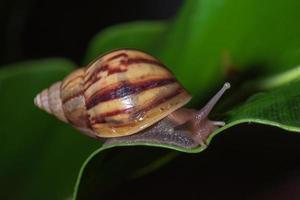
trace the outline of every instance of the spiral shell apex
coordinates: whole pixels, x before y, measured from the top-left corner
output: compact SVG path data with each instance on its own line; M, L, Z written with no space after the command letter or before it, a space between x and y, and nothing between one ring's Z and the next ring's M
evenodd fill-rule
M130 135L138 132L152 125L187 103L192 98L176 79L169 70L164 67L157 59L143 52L129 49L120 49L108 53L100 57L92 62L86 67L78 69L67 76L63 81L55 83L47 89L43 90L35 99L35 104L40 108L55 116L61 120L70 123L75 127L92 136L102 137L106 138Z
M62 107L62 102L60 96L60 91L61 82L58 82L49 87L50 88L45 89L34 98L34 102L36 106L43 110L44 110L50 114L52 114L56 116L59 119L65 122L67 122L67 120L64 114Z

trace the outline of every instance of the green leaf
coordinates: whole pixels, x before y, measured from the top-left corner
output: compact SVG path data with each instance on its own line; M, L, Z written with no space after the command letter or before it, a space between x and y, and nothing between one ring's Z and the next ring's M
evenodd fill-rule
M298 78L270 91L256 93L256 94L252 96L245 102L241 105L231 110L227 114L227 124L223 127L219 129L210 136L209 141L218 133L235 125L243 123L255 123L268 125L273 126L284 129L288 131L296 132L300 132L300 89L299 91L300 83L300 75Z
M146 51L155 54L155 50L159 47L160 41L160 36L165 32L166 28L166 24L163 22L144 22L134 22L113 26L104 30L95 36L92 40L88 48L86 56L85 63L90 61L97 57L101 54L113 49L124 48L134 48Z
M229 77L231 71L236 71L242 74L251 70L255 71L255 78L261 77L262 81L250 81L237 90L232 89L231 93L237 93L227 98L239 97L239 101L234 99L228 99L235 103L226 108L226 112L222 118L227 124L210 135L208 139L208 144L215 135L232 126L242 123L260 123L279 127L286 130L299 132L300 111L299 104L300 98L298 70L285 72L300 63L300 42L299 38L300 30L299 22L300 14L298 10L300 3L294 0L280 1L275 2L270 0L265 1L251 0L240 1L228 0L188 0L173 22L168 24L162 33L158 31L153 38L155 42L160 38L159 46L154 49L148 46L139 46L139 42L131 43L128 35L123 37L123 29L117 29L118 26L114 27L120 41L106 40L110 36L109 32L105 35L100 34L98 41L93 40L92 45L99 49L95 54L87 54L94 58L98 53L115 48L128 46L145 50L152 49L154 55L158 57L174 72L176 76L193 95L193 103L197 102L207 96L216 85ZM110 162L102 159L103 153L116 152L114 148L128 146L151 146L165 148L190 153L198 153L205 149L200 147L190 149L164 144L145 142L136 142L132 141L105 145L93 153L86 161L77 180L74 197L84 198L86 194L86 189L93 184L92 180L88 181L87 176L97 177L96 186L105 184L108 178L99 179L107 172L117 181L127 180L125 175L134 172L136 166L142 167L139 163L139 159L130 162L124 161L125 165L129 167L130 171L122 170L121 177L117 178L108 171L114 169L101 168ZM131 156L135 157L135 151L128 153L119 153L119 157L126 160ZM149 149L144 155L145 159L153 151ZM245 101L243 92L247 93L246 97L250 96L249 100ZM218 110L219 115L225 112L224 108ZM267 79L263 78L273 74L279 74ZM255 85L254 89L248 89L247 85ZM94 169L100 166L101 172ZM102 39L108 43L98 42ZM154 41L150 38L148 45ZM143 40L142 44L149 41ZM236 89L239 85L234 85ZM254 94L257 92L265 93Z
M146 174L155 170L166 164L177 156L177 153L166 149L144 147L140 146L141 147L126 147L118 148L104 147L99 149L89 156L81 168L74 192L74 196L77 199L96 199L103 198L103 196L109 196L109 192L114 192L116 187L130 181L141 177Z
M1 158L0 183L1 190L0 199L65 199L71 196L74 183L81 164L88 155L94 150L101 145L96 141L94 141L80 134L68 125L65 124L35 107L33 103L33 99L36 94L54 82L60 80L73 69L74 64L64 59L46 59L42 60L23 62L6 66L0 70L0 108L1 112L0 119L0 160Z
M281 0L277 1L267 0L263 1L255 0L245 0L241 1L231 0L193 0L185 2L183 9L179 13L172 27L167 30L165 42L160 50L159 56L167 66L171 67L179 79L190 91L196 98L201 97L205 97L206 92L225 78L228 72L228 67L243 71L257 66L256 71L262 75L264 74L277 73L293 67L300 63L300 42L299 38L300 30L300 13L297 11L300 6L300 2L293 0Z
M117 186L122 182L130 181L134 173L141 169L148 168L153 165L156 166L145 172L148 173L154 170L172 160L176 155L171 152L165 151L155 151L149 148L139 148L129 149L124 147L135 146L150 146L176 150L180 152L191 153L198 153L206 149L200 146L195 148L190 149L171 145L146 142L132 142L126 143L116 143L105 145L101 148L97 150L86 160L81 169L75 189L74 197L80 199L85 199L87 195L92 195L103 194L110 191L113 186ZM269 91L258 93L252 96L245 102L241 105L229 111L226 115L226 125L212 133L207 140L208 145L214 136L223 131L233 126L243 123L255 123L275 126L289 131L300 132L300 75L298 78ZM282 78L286 79L286 73ZM277 79L280 83L279 76L278 75ZM265 80L259 83L266 83ZM263 88L263 84L259 84ZM152 163L160 163L157 165ZM118 147L124 148L120 149Z

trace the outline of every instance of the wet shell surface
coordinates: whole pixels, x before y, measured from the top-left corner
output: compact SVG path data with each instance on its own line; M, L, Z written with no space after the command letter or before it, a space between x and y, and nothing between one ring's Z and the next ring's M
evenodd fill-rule
M58 82L41 92L35 99L36 105L50 113L54 114L57 118L69 123L91 136L101 137L106 138L131 135L140 131L152 125L187 103L192 98L166 67L153 57L141 51L128 49L120 49L108 53L95 60L86 67L78 69L67 76L62 82Z

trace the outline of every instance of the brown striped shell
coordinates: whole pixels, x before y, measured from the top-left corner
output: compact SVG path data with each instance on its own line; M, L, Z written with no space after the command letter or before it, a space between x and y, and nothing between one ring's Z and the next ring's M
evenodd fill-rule
M108 53L100 57L91 63L86 67L76 70L70 74L61 82L57 82L37 95L35 99L35 104L42 109L53 114L61 120L69 123L91 136L107 138L130 135L138 132L152 125L187 103L192 98L166 67L153 57L141 51L128 49L120 49Z

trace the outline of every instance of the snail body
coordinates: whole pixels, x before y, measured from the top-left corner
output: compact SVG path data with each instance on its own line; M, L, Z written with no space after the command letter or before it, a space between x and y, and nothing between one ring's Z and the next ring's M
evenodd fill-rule
M85 67L75 70L62 80L54 84L37 95L34 101L38 107L54 115L59 119L70 124L84 133L95 138L112 138L133 135L145 130L161 120L167 118L174 122L180 128L188 129L193 139L200 144L206 136L219 126L223 125L223 122L214 122L207 120L207 116L214 105L224 92L229 86L228 82L203 109L199 111L183 108L186 103L190 101L191 96L177 80L169 70L155 58L141 51L129 49L120 49L108 53L98 58Z

